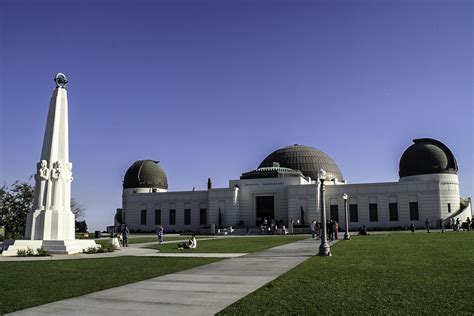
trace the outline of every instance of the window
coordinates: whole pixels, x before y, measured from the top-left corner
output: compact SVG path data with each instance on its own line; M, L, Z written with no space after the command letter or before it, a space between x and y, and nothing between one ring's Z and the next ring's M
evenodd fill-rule
M330 219L333 221L339 222L338 215L338 205L330 205Z
M398 207L397 203L389 203L389 215L390 221L398 221Z
M448 203L447 205L448 209L448 213L451 213L451 203Z
M161 211L160 209L156 209L155 212L155 225L160 225L161 223Z
M358 222L358 205L356 204L350 204L349 206L350 218L350 222Z
M374 222L378 221L378 211L377 204L375 203L370 203L369 206L369 221Z
M146 225L147 223L147 210L141 210L141 225Z
M174 209L170 209L169 212L169 225L175 225L176 223L176 210Z
M200 209L200 225L207 225L207 209Z
M187 225L191 225L191 209L185 209L184 212L184 224Z
M409 203L410 215L410 220L414 221L418 221L419 220L418 203L419 202L411 202Z

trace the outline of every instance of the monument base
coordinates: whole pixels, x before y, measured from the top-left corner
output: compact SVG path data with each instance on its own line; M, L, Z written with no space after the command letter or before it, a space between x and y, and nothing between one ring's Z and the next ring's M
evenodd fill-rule
M32 249L36 252L37 249L40 248L47 250L51 254L71 254L80 253L90 247L98 247L94 240L16 240L10 244L8 242L4 243L4 249L1 255L4 256L17 256L17 250L23 250Z

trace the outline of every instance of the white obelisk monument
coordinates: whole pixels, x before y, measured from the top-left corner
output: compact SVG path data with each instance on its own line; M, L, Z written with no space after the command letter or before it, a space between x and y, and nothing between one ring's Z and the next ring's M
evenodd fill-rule
M71 198L72 164L69 160L68 121L68 105L66 85L68 81L63 73L58 73L55 78L56 87L51 98L40 160L37 164L36 183L35 187L33 208L27 217L25 240L18 240L2 254L7 255L16 255L16 250L29 248L33 249L42 248L46 249L53 253L64 253L68 254L80 252L84 249L97 244L92 240L75 240L75 219L70 207Z

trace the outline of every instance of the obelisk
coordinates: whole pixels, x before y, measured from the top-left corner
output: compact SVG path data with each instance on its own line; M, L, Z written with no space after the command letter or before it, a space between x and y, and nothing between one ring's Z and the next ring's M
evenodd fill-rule
M58 73L54 80L56 84L50 103L40 160L37 164L36 181L33 207L27 218L25 234L25 240L17 240L4 251L1 255L16 255L16 251L29 248L34 249L43 248L48 250L52 253L61 253L70 254L79 252L97 244L92 240L75 240L75 220L70 208L72 173L72 164L69 160L68 121L68 103L66 85L68 81L64 74Z
M68 81L63 73L58 73L55 78L56 87L51 98L41 154L40 160L37 165L36 182L34 196L34 204L32 212L28 214L25 239L33 240L74 240L75 220L70 208L70 198L72 175L72 165L69 159L68 124L68 105L66 85Z

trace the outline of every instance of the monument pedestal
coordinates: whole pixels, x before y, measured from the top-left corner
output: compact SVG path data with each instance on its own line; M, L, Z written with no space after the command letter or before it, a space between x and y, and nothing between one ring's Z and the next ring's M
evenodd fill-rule
M24 250L31 249L35 251L39 248L45 249L51 254L73 254L80 253L90 247L97 247L97 246L94 240L16 240L13 244L9 245L4 245L5 248L2 254L4 256L17 256L18 250Z

